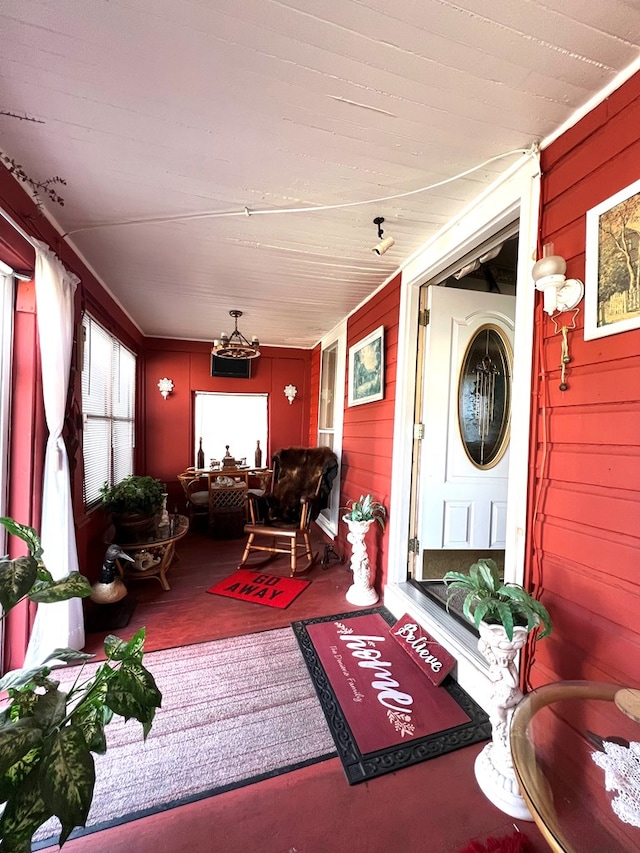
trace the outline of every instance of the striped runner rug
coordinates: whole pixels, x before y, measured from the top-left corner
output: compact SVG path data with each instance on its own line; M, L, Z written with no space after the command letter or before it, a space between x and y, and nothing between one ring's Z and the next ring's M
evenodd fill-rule
M107 753L103 756L95 756L96 778L94 797L86 829L75 829L72 838L216 794L336 756L335 747L297 641L290 627L145 654L144 663L153 675L164 698L145 743L139 722L116 717L107 727ZM53 817L34 836L36 850L57 843L60 823ZM72 683L77 666L55 671L63 686ZM99 664L90 664L84 672L93 670Z

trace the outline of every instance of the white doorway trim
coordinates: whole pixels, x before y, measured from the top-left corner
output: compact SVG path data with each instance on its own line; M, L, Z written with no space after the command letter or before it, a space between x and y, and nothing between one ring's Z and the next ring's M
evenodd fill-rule
M505 578L520 582L523 575L525 538L531 391L532 347L534 319L534 286L530 271L536 257L539 209L540 175L538 156L528 155L510 169L458 217L442 229L402 270L396 400L389 529L389 563L383 603L398 617L408 612L458 658L456 679L483 707L487 706L489 687L486 664L462 627L458 629L436 604L431 604L406 581L410 514L411 472L417 360L418 316L420 287L512 222L519 219L519 244L518 255L511 440L511 458L505 556Z

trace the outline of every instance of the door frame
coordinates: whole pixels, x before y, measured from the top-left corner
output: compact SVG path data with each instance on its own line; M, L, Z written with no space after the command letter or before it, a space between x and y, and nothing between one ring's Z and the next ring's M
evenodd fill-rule
M436 277L512 222L519 220L519 231L511 435L511 441L505 560L505 579L521 583L524 569L530 423L532 354L535 291L531 270L537 251L540 187L539 155L531 153L521 158L457 217L440 230L402 269L396 397L394 416L395 423L392 465L388 576L384 591L384 603L397 618L407 612L457 657L456 679L484 708L488 707L490 688L487 663L478 651L473 635L462 626L458 626L407 581L408 543L411 526L410 509L414 414L415 410L419 300L422 285Z

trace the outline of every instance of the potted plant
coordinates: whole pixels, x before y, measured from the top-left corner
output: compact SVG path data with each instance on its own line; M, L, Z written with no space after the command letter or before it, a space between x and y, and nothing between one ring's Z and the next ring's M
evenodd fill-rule
M527 633L541 627L540 639L550 635L552 628L550 616L546 608L520 585L512 583L505 584L500 578L495 560L488 558L481 558L471 566L467 574L453 571L447 572L442 578L449 591L447 605L459 590L466 593L462 606L465 617L479 628L482 621L488 624L502 624L508 638L512 642L514 634L514 626L526 627Z
M113 636L106 637L104 645L107 661L90 677L84 678L81 671L68 693L58 689L60 683L51 677L52 670L68 663L84 662L94 656L71 649L57 649L39 667L9 671L0 681L0 692L8 692L8 700L0 712L0 803L5 803L0 824L1 850L5 853L29 853L34 832L53 815L63 824L58 842L62 846L75 826L85 825L93 797L95 774L93 754L106 752L105 727L115 714L139 720L146 738L162 698L151 673L142 665L145 633L142 627L128 643ZM92 590L86 578L75 571L55 582L42 561L42 548L36 531L9 518L0 518L6 529L27 543L29 556L0 560L0 601L2 617L25 598L42 604L89 596Z
M382 504L374 500L371 494L367 494L366 496L362 495L358 501L347 501L347 508L348 512L342 517L346 522L350 521L357 522L378 522L384 531L386 516L386 509Z
M105 482L100 490L103 507L112 514L118 537L122 542L132 543L149 534L154 527L156 516L163 506L165 487L159 480L147 475L129 475L117 484L112 486Z
M443 580L449 590L448 607L452 597L462 591L466 593L462 605L463 614L479 629L478 648L489 663L489 678L491 685L489 714L492 725L492 740L479 754L475 763L475 775L481 789L494 805L513 817L521 819L531 819L528 808L520 793L511 757L509 734L512 712L522 699L515 659L530 633L540 629L539 638L547 637L552 631L551 618L546 608L520 585L501 581L495 560L481 557L466 573L451 571L444 575Z
M373 498L371 494L361 495L359 501L347 501L347 512L343 515L343 519L350 529L346 539L352 544L351 568L353 573L354 581L346 593L346 598L350 603L360 606L368 606L378 602L378 595L371 582L369 560L365 540L366 533L375 520L384 531L386 516L386 510L384 506Z

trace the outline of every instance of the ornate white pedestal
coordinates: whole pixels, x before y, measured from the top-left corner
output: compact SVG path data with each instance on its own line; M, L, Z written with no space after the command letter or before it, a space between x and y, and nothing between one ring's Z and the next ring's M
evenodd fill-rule
M520 793L513 766L509 741L509 732L512 713L524 696L518 686L518 675L514 662L515 656L525 644L528 632L526 628L514 627L513 640L509 641L502 625L492 625L481 622L478 648L490 665L489 676L492 682L490 720L492 724L492 740L477 757L474 768L477 781L485 796L498 808L512 817L523 820L533 820L528 808Z
M354 521L345 517L343 519L348 526L350 531L346 538L352 544L352 555L350 564L354 581L346 593L346 598L349 603L359 606L368 606L376 603L380 597L371 585L370 576L370 566L366 546L364 539L373 521Z

